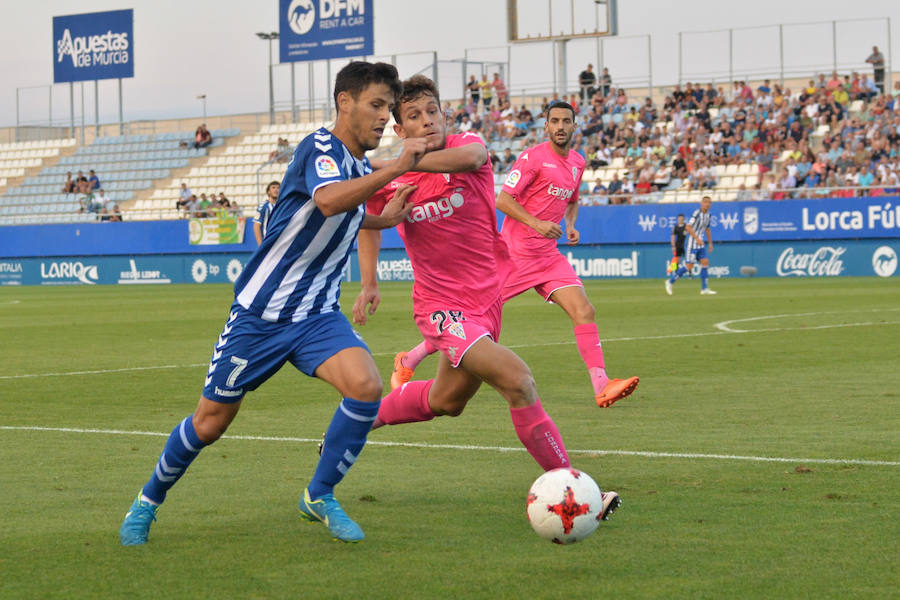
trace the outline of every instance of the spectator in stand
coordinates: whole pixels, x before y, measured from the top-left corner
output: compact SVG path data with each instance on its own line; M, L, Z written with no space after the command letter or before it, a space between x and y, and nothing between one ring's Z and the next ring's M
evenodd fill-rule
M593 71L593 64L588 64L585 70L579 74L579 81L581 100L582 104L587 104L592 98L596 90L596 75Z
M90 190L89 185L85 178L81 177L82 180L78 182L76 199L79 204L79 213L89 212L93 212L93 195Z
M82 171L78 171L76 179L76 191L82 193L82 183L88 183L88 179L84 175Z
M194 218L197 208L199 204L199 201L196 195L192 195L187 201L182 204L182 208L184 209L183 218Z
M863 74L861 80L859 87L860 91L859 94L859 98L868 102L878 95L879 90L874 81L868 78L868 75Z
M883 55L879 50L877 46L873 46L872 54L864 61L873 65L874 82L882 95L884 92L885 59Z
M195 198L191 190L187 186L186 182L182 182L181 186L181 190L179 192L179 198L176 202L175 206L176 210L181 209L187 211L188 206Z
M501 159L501 165L502 172L507 172L512 166L516 162L517 156L513 154L510 148L505 148L503 156Z
M193 147L196 148L202 148L208 146L213 142L212 137L205 124L201 124L195 131L195 137Z
M88 184L91 191L100 189L101 187L100 181L93 169L92 168L89 172Z
M475 75L470 75L469 80L466 84L466 90L469 96L471 102L474 106L476 112L480 109L478 108L481 98L479 82L476 79Z
M290 152L290 145L287 139L279 137L278 136L276 148L269 154L268 160L271 161L276 160L279 162L285 162L288 160Z
M72 178L72 173L67 171L66 180L63 187L61 191L65 194L71 194L76 192L77 186L76 180Z
M610 93L612 85L612 78L609 72L609 68L604 67L602 73L600 77L600 90L603 97L607 97Z
M621 192L623 184L619 177L618 171L615 171L608 187L608 192L611 198L610 204L615 204L620 203L613 200L612 197L619 194Z
M509 94L505 84L498 73L494 73L493 76L492 86L497 97L498 101L501 105L507 102Z
M757 91L758 95L766 96L771 94L770 79L765 79L763 83L759 87L758 85Z
M487 78L487 74L482 74L481 81L478 83L484 108L484 111L488 111L493 103L494 91L492 84Z
M204 218L209 216L208 211L211 205L211 203L207 197L206 193L201 193L199 201L195 207L193 217L198 218Z

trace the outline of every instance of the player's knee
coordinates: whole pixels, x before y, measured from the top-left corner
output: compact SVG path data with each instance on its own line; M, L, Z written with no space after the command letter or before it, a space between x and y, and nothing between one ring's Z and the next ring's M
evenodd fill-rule
M381 399L383 390L383 385L380 376L376 373L367 373L356 373L351 380L347 382L346 388L343 392L345 396L358 400L366 402L374 402Z
M456 417L462 414L467 404L467 401L451 400L440 400L435 403L439 406L431 406L432 410L437 414L444 416Z
M595 319L595 311L593 305L589 302L584 302L576 307L575 314L575 319L578 324L582 324L593 323Z
M197 416L195 415L193 423L194 429L199 439L206 444L211 444L220 438L226 431L230 423L227 419L224 419L217 415L203 415Z

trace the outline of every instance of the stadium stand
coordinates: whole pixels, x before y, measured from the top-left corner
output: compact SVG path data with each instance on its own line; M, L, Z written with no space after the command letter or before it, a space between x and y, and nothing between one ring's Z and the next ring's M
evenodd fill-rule
M582 204L698 202L706 194L719 201L897 194L900 180L900 92L881 95L866 89L858 74L822 78L797 92L761 81L754 90L745 82L735 82L727 92L722 86L691 84L669 88L659 102L631 100L626 90L612 86L606 96L600 91L584 101L572 93L567 98L578 113L573 148L584 156L587 164L580 194ZM99 138L69 155L56 158L75 144L75 139L0 145L0 183L12 186L0 198L0 224L93 220L95 215L79 214L77 201L59 191L67 171L96 169L108 197L121 204L125 220L177 219L187 216L176 207L182 181L198 196L222 193L248 217L263 198L266 183L282 179L294 145L325 122L270 124L241 138L237 129L213 131L213 145L197 150L192 148L193 132ZM475 107L470 98L444 107L451 133L476 131L485 139L495 165L495 187L501 187L512 162L503 159L508 148L515 157L521 149L544 141L544 113L550 98L528 98L522 106ZM376 156L394 154L398 140L389 124ZM42 167L40 174L29 176L29 170Z
M171 182L167 187L155 190L150 198L138 200L130 210L123 211L127 220L184 218L184 213L175 208L182 182L187 183L195 196L224 193L231 202L237 204L245 216L251 216L263 198L265 186L272 180L281 181L296 143L326 123L305 122L262 126L259 132L246 136L236 144L227 146L222 154L210 156L206 162L193 168L184 176ZM280 138L287 138L289 146L285 151L270 158L277 147ZM397 138L389 126L382 145L389 147Z
M206 148L194 149L187 142L193 139L193 132L181 132L152 135L134 135L96 138L93 143L78 148L73 154L59 158L55 165L44 167L37 175L26 177L22 183L8 190L0 199L0 224L61 223L95 221L99 216L89 212L78 212L81 208L75 194L62 193L62 186L67 172L96 170L107 198L116 203L129 202L137 191L154 187L156 181L169 178L172 170L188 166L190 158L206 156L208 149L223 145L225 139L239 134L238 129L213 131L213 144ZM74 146L75 140L60 140L57 146L40 146L33 142L19 144L22 148L9 151L15 153L25 153L21 159L58 157L60 148Z

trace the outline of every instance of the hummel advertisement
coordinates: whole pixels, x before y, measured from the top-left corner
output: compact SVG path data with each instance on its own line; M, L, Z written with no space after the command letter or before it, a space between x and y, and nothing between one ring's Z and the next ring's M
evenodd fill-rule
M712 278L731 277L742 277L742 267L756 267L755 275L761 277L775 277L900 276L897 259L900 252L900 239L867 241L849 240L838 243L809 241L756 243L738 242L715 244L710 257L709 273ZM581 279L662 278L666 276L666 266L672 259L670 245L584 245L559 247L562 253ZM400 249L381 250L377 267L379 281L413 281L412 266L404 250ZM350 270L351 280L358 280L358 261L354 253Z
M133 9L53 17L53 49L54 83L108 79L129 78L134 77Z
M361 57L373 54L373 0L279 0L280 30L279 34L280 62L310 61L337 58Z
M713 203L711 207L711 232L714 240L729 241L886 238L900 237L900 197L839 198L835 199ZM687 203L683 204L622 205L582 208L579 212L577 225L583 243L657 243L669 241L678 214L684 214L687 221L698 204Z

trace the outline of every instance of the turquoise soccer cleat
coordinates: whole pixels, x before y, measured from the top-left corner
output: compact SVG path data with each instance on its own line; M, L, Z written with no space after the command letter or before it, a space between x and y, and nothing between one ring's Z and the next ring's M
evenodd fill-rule
M156 520L156 513L159 507L140 500L140 492L127 513L120 529L120 538L123 546L138 545L146 544L151 523Z
M312 522L320 521L325 523L335 540L353 543L361 541L365 538L364 532L344 511L332 494L327 494L313 501L306 489L299 503L299 510L302 518L307 521Z

